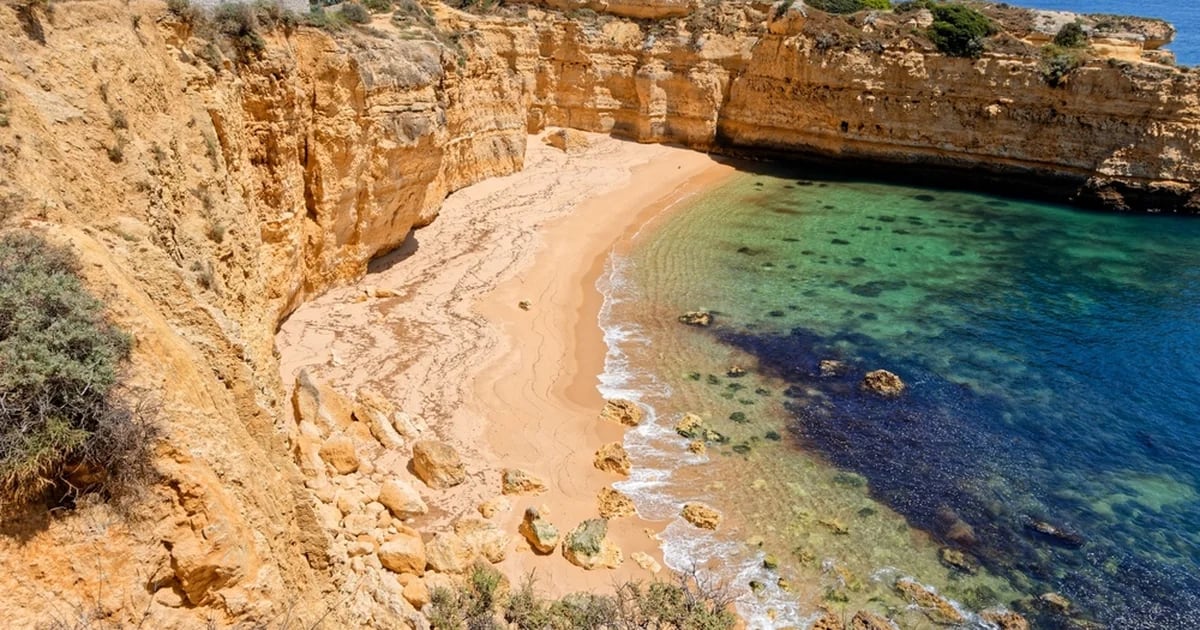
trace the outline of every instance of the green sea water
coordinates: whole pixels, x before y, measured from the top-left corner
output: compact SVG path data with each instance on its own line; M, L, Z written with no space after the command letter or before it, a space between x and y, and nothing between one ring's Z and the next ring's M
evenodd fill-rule
M728 581L752 627L805 626L823 608L850 616L861 608L888 615L903 627L929 627L935 620L896 591L896 579L909 577L950 599L963 615L965 627L986 627L976 614L987 609L1019 610L1041 627L1187 627L1200 611L1196 573L1200 556L1196 411L1200 410L1200 371L1191 356L1200 334L1200 223L1186 220L1087 213L1045 204L978 194L821 177L818 173L778 171L740 174L641 235L629 253L614 257L601 286L608 298L602 315L610 350L603 392L637 399L651 410L652 421L626 437L636 470L622 488L634 496L643 515L668 521L663 550L673 569L699 568ZM683 413L697 413L728 440L695 455L672 429ZM864 372L882 367L902 375L910 391L895 402L863 394L856 385ZM707 501L727 516L715 534L695 529L677 517L682 502ZM676 320L681 312L699 309L715 313L711 328L689 327ZM1058 592L1075 602L1069 614L1050 609L1036 597ZM841 361L845 372L823 378L817 366L822 359ZM1059 536L1037 531L1038 524L1054 526Z

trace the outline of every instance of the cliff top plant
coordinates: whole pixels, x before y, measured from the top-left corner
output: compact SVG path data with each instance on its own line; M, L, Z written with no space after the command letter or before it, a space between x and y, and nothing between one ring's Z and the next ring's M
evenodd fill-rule
M144 451L149 435L139 416L116 398L121 364L131 351L131 338L107 320L101 303L85 291L78 277L78 265L70 250L49 244L35 234L20 232L0 236L0 504L25 504L47 496L52 489L100 482L106 478L119 478Z
M1087 36L1082 27L1078 22L1071 22L1063 26L1058 32L1054 38L1053 43L1058 46L1065 48L1078 48L1087 45Z
M830 13L839 14L848 14L868 9L883 10L891 9L891 4L890 0L806 0L805 4L810 7Z
M931 0L910 0L897 6L897 12L908 12L926 8L933 14L933 22L926 33L940 52L951 56L976 58L984 52L984 39L996 33L996 28L988 17L974 8L962 4L935 2Z

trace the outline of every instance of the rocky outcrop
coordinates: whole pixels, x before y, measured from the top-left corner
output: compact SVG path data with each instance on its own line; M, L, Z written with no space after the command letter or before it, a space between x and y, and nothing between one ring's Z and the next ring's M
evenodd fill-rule
M955 605L945 598L937 594L934 590L908 578L904 578L897 581L895 587L898 592L908 600L919 607L933 622L940 624L962 624L966 622L966 617Z

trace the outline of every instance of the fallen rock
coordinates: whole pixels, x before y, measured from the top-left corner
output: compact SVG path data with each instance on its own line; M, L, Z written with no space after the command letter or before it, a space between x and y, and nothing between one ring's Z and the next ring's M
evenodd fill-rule
M380 545L377 554L382 565L393 572L414 574L419 576L423 574L427 563L427 550L419 535L411 532L400 532L390 538Z
M360 462L352 439L345 435L337 435L326 440L319 450L319 457L338 473L343 475L352 473L358 470Z
M598 495L598 509L600 516L606 519L618 518L631 515L637 512L632 500L620 492L608 487L601 489Z
M402 480L393 479L384 482L381 486L377 500L396 518L405 519L423 515L428 512L428 508L417 490Z
M685 504L682 510L682 514L683 518L693 525L699 528L713 530L717 529L722 519L721 514L714 509L702 503L694 502Z
M527 472L519 469L505 469L502 474L502 493L506 495L523 494L536 494L547 491L547 487L544 481L539 478L534 476Z
M601 419L613 421L627 426L634 427L638 426L641 422L644 416L644 411L635 402L623 399L607 400L600 414Z
M603 519L590 519L585 521L567 535L562 545L563 555L570 562L587 570L602 568L616 568L623 563L623 555L620 549L607 539L607 521Z
M511 536L499 528L494 522L478 517L469 516L459 520L454 526L454 531L467 545L475 555L484 557L488 562L495 563L501 562L505 559Z
M1018 613L1002 609L990 609L980 612L981 619L994 625L1001 630L1029 630L1030 625L1027 619Z
M640 551L631 553L631 557L639 567L652 573L653 574L658 574L662 569L661 565L653 557L646 553Z
M974 574L978 568L974 560L959 550L944 547L939 550L939 559L944 566L969 574Z
M861 383L862 389L885 397L895 397L901 395L906 388L905 383L895 374L886 370L876 370L866 374Z
M829 378L843 375L849 371L849 366L844 362L836 360L820 360L818 368L820 378Z
M541 517L537 509L532 507L526 510L518 531L529 543L532 549L537 553L544 555L552 553L559 541L559 533L553 525Z
M511 503L507 497L502 496L498 496L479 504L478 510L482 516L489 519L498 514L508 512L511 508Z
M703 419L698 415L690 413L686 413L675 426L675 431L681 436L690 439L695 439L703 436L705 431L705 427Z
M470 567L475 558L475 554L470 545L460 536L453 532L440 532L425 546L428 567L432 570L442 573L459 574L466 572Z
M842 622L842 617L833 611L829 610L822 610L821 616L810 626L810 630L844 630L844 626ZM754 582L751 587L754 591ZM761 586L758 590L761 590Z
M1067 598L1055 592L1049 592L1039 596L1039 601L1056 611L1064 613L1069 611L1072 604Z
M466 472L458 454L451 446L442 442L430 440L422 440L416 442L413 447L412 467L416 475L429 486L436 489L444 489L458 485L466 481Z
M688 325L695 326L706 327L711 325L713 321L713 315L705 311L689 311L679 316L678 320L683 323Z
M295 417L298 422L308 421L319 428L323 436L345 428L352 422L351 418L353 406L349 400L326 383L316 379L306 367L297 374L292 400Z
M354 418L366 425L374 438L383 446L390 449L398 449L404 446L404 439L398 432L395 425L395 417L398 412L394 405L384 396L376 390L370 387L361 387L356 394L356 403L353 413Z
M1028 517L1025 520L1025 527L1042 539L1059 546L1075 549L1083 546L1085 542L1083 536L1064 527L1041 520Z
M688 450L693 453L698 454L705 454L707 450L707 447L704 441L700 440L692 440L688 445Z
M625 450L620 443L615 442L602 446L596 453L594 459L594 465L597 469L622 475L628 475L631 468L631 463Z
M935 623L956 625L966 623L966 617L951 602L930 589L908 578L904 578L897 581L895 589L904 597L921 608L924 613Z
M860 610L852 618L849 626L851 630L897 630L897 626L892 622L886 618L868 611Z
M398 581L402 587L402 596L415 608L419 610L431 601L430 591L424 580L414 575L406 574L402 574L398 576Z
M550 146L557 148L569 154L582 152L591 146L591 142L586 133L573 129L560 129L549 134L545 137L544 142Z

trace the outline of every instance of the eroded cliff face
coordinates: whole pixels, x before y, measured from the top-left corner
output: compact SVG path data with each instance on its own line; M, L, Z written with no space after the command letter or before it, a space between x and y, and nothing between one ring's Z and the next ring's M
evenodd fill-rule
M71 510L9 518L0 542L0 607L14 628L97 615L113 622L160 628L317 620L341 627L391 624L414 615L394 580L378 569L368 580L331 555L330 535L292 452L298 432L279 377L272 337L281 319L308 297L362 275L369 260L401 243L412 228L433 221L445 194L472 182L521 169L527 132L554 125L615 133L646 142L675 142L706 150L766 150L1052 175L1084 197L1118 208L1198 210L1198 75L1151 63L1091 61L1057 89L1041 78L1038 60L1020 48L974 60L945 58L915 39L877 39L866 29L761 4L653 2L594 5L625 17L566 16L533 8L506 16L477 17L434 7L446 39L425 36L377 16L374 31L351 29L332 35L310 27L271 28L260 53L217 52L212 39L150 1L95 1L0 7L0 104L8 125L0 125L0 218L72 244L84 259L89 281L137 341L129 377L137 397L154 403L165 438L156 446L156 478L121 511L91 500Z

